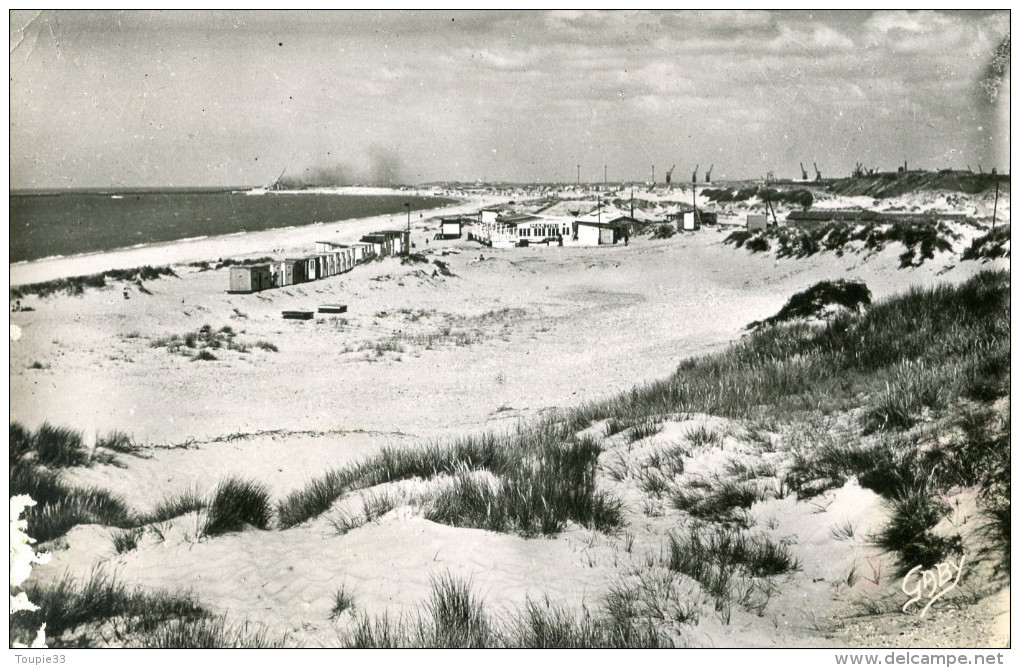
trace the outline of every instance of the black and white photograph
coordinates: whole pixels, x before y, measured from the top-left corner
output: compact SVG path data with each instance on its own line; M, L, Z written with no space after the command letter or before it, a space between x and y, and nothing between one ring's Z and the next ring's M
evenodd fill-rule
M551 649L659 649L635 657L673 666L692 660L754 661L772 651L794 665L1009 664L1011 567L1010 9L1003 9L692 10L9 10L9 329L10 663L132 665L158 655L123 650L270 649L308 662L351 660L340 649L478 650ZM509 654L507 660L570 660L571 655ZM442 652L473 663L489 656Z

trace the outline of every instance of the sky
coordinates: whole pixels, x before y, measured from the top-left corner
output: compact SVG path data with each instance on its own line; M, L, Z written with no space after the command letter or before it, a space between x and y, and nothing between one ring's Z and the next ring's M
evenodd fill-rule
M575 182L640 181L662 180L674 164L678 182L712 167L712 178L799 177L801 162L813 178L815 162L824 176L848 175L856 165L890 171L907 161L911 168L1009 170L1008 12L856 11L563 11L408 11L312 12L192 11L14 11L10 12L10 171L12 188L261 185L277 180L415 184L433 181Z

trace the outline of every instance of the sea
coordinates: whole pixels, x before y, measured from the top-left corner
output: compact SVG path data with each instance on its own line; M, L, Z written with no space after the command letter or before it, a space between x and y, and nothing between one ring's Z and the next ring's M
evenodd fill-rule
M217 189L156 189L29 191L10 191L9 262L16 263L54 257L91 253L163 242L300 226L406 212L405 203L414 211L449 205L457 201L450 198L405 194L339 194L317 191L258 191Z

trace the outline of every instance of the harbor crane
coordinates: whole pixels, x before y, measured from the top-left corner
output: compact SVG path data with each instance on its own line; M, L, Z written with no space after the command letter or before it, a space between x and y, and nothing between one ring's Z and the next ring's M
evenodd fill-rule
M692 183L696 183L697 181L697 174L700 164L697 164L692 175Z
M800 164L802 181L807 181L808 179L808 174L802 162L798 164Z
M712 170L714 167L714 163L709 166L710 167L705 174L705 182L707 183L711 183L711 176Z
M815 180L820 182L821 180L822 182L822 175L820 171L817 166L817 164L813 162L813 165L816 173L816 177Z
M665 182L668 186L671 183L672 175L675 169L676 165L675 164L666 172Z

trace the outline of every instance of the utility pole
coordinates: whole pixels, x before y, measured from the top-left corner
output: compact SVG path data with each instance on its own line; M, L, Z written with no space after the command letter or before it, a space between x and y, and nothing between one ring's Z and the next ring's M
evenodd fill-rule
M608 169L607 165L604 165L604 183L607 187L608 185Z
M580 183L580 166L581 165L577 164L577 176L576 185L580 186L579 185Z
M697 225L698 218L696 202L696 186L697 166L692 176L692 201L694 221Z
M404 255L409 257L410 251L410 202L405 202L404 204L407 210L407 223L406 240L404 250Z
M997 213L997 205L999 193L999 182L996 176L995 179L995 197L993 206L993 210L992 229L995 229Z

